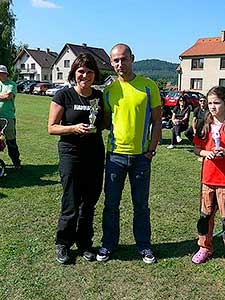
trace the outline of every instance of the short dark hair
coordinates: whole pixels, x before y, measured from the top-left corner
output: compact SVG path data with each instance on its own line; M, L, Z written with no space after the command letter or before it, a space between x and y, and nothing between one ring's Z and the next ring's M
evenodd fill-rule
M88 53L80 53L76 58L73 63L71 67L71 69L68 76L68 81L71 82L75 81L75 73L77 69L84 66L94 71L95 75L95 81L97 81L99 80L100 72L98 67L96 61L92 55Z
M122 43L117 43L119 44L114 45L111 50L110 52L110 56L112 52L116 47L123 46L126 48L126 53L127 51L129 55L132 56L132 52L130 47L126 44Z

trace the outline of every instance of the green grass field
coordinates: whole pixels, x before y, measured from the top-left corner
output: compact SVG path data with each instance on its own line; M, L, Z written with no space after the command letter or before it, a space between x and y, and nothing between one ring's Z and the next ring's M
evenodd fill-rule
M225 270L224 249L221 237L215 238L215 254L213 259L202 265L198 266L192 264L191 259L193 252L197 250L196 241L197 234L196 226L199 210L199 197L201 164L191 151L192 147L185 139L177 149L169 150L165 147L170 143L170 130L164 129L163 134L163 144L158 147L156 156L152 164L151 195L150 201L152 225L152 248L158 259L158 263L153 265L145 265L136 253L132 230L132 211L129 184L126 184L121 203L121 230L120 245L108 263L87 262L77 255L76 247L72 247L72 263L64 266L59 265L55 259L54 239L60 206L61 188L59 181L58 170L57 137L47 135L47 121L51 98L19 94L16 101L17 109L17 139L20 150L23 167L21 171L14 170L8 157L6 151L0 155L7 165L7 175L0 180L0 300L100 300L167 299L197 300L210 299L221 300L225 298ZM101 219L104 197L103 193L96 208L94 245L96 249L100 246L101 234ZM217 215L216 231L221 229L219 215Z

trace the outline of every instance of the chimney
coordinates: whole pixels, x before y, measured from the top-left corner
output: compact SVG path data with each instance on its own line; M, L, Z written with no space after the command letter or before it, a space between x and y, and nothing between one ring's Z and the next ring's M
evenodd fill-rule
M36 48L37 51L41 51L40 50L39 46L38 48Z
M48 48L46 48L46 53L49 53L50 51L50 49Z
M85 48L88 46L86 45L88 44L84 43L81 45Z
M225 31L221 31L221 41L224 42L225 42Z

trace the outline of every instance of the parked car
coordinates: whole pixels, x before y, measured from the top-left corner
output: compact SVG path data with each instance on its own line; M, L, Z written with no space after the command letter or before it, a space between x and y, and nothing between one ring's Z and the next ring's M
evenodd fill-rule
M164 90L160 90L160 95L162 103L163 106L165 102L165 98L169 92L170 91Z
M45 95L48 88L49 89L54 87L54 85L48 82L41 82L39 83L35 86L33 90L33 94L40 95Z
M190 105L192 110L196 107L199 106L199 99L203 96L204 96L203 94L199 92L185 91L170 91L166 97L165 96L165 101L164 105L167 107L171 107L172 109L175 105L176 106L178 100L181 95L183 95L187 97L187 101L189 105Z
M20 80L16 82L17 84L17 91L19 92L23 92L24 88L30 84L32 83L36 83L36 84L41 81L33 80L23 79L25 80Z
M30 94L34 93L33 92L34 87L40 82L33 82L35 83L30 83L26 85L25 86L22 92L25 93Z
M19 92L23 92L24 88L31 83L37 83L37 81L33 80L29 80L25 79L27 80L22 80L17 83L17 91Z
M54 87L47 90L46 91L46 96L53 96L60 90L65 89L63 88L68 88L69 86L69 84L65 84L67 85L57 85Z

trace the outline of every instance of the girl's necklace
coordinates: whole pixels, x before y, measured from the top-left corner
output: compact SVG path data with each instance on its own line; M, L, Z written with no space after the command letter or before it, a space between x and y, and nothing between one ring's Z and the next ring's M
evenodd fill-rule
M87 99L91 94L85 97L84 95L83 99L83 101L81 97L82 97L78 92L75 88L75 90L78 96L80 103L85 106L86 105L88 104L86 103L85 105L84 101L85 101L89 100Z
M80 103L84 106L86 105L79 94L77 93ZM85 100L86 100L86 99L85 98Z

